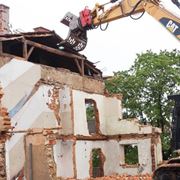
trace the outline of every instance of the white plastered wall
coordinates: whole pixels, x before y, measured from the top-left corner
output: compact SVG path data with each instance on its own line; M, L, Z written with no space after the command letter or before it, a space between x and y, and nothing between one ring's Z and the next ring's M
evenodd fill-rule
M11 120L13 125L15 126L14 130L26 130L30 128L46 128L55 127L57 126L57 122L53 111L49 109L48 105L46 104L49 100L48 99L48 91L52 88L48 86L41 86L38 90L31 98L18 112L15 116L13 116ZM11 178L14 176L23 168L25 160L24 143L24 133L17 133L19 134L14 134L6 144L6 152L7 162L6 160L7 167L8 177ZM17 156L18 158L20 153L21 154L20 158L16 159ZM15 162L18 160L18 163ZM19 146L16 145L19 144ZM12 155L13 152L13 157Z
M76 136L77 134L84 135L89 135L87 124L86 111L85 103L85 99L91 99L95 101L96 103L99 114L100 128L101 133L105 135L129 134L151 134L152 132L152 127L150 126L144 126L139 124L137 119L128 120L124 119L122 119L122 108L121 101L115 97L108 97L101 95L88 93L76 90L73 90L73 99L74 121L74 132Z
M4 92L5 96L3 96L2 102L3 106L7 107L9 111L23 98L27 97L30 93L34 87L34 85L38 82L41 77L41 70L39 65L35 65L32 63L24 61L20 61L15 59L12 59L12 60L0 68L0 82Z
M106 97L102 95L87 93L81 91L75 90L73 90L73 96L74 124L74 132L76 136L77 134L84 135L89 135L87 124L86 115L85 99L91 99L95 101L96 103L99 115L100 126L100 130L102 134L108 134L107 122L108 120L114 122L112 121L118 122L118 119L122 119L121 101L114 97Z
M0 79L1 85L3 89L4 95L2 101L3 106L7 107L10 114L12 126L15 126L14 130L26 130L30 128L48 128L57 126L57 122L54 110L51 110L48 104L51 104L53 101L53 90L54 86L46 85L41 85L35 89L35 85L41 78L41 66L25 61L21 61L14 59L12 60L0 68ZM14 176L23 168L25 159L24 144L24 133L14 134L6 144L6 154L7 174L9 180ZM73 129L71 105L71 89L66 86L62 86L57 89L59 89L59 97L60 109L59 111L61 120L61 124L63 129L61 133L66 134L73 134Z
M156 169L160 163L161 165L163 160L162 157L162 147L161 140L160 135L156 141L158 143L154 144L155 154L155 159Z
M69 87L65 85L65 86L61 87L63 88L59 90L59 94L60 110L60 114L62 130L62 134L66 135L71 134L73 134L73 127L72 110L72 106L71 108L72 101L71 92L71 88L69 88Z
M151 152L151 140L149 139L144 139L142 140L123 140L119 142L117 140L103 141L77 141L76 143L75 150L76 161L77 177L78 179L82 179L89 178L90 176L90 158L92 150L93 149L97 148L101 148L101 150L105 157L104 168L104 174L107 175L111 175L116 173L121 174L137 175L141 170L141 174L151 173L152 171ZM139 158L139 162L140 166L136 167L132 167L124 168L121 166L123 159L123 155L124 151L122 147L122 146L128 144L136 144L138 147Z
M124 164L123 159L121 159L121 160L118 172L124 172L125 174L129 174L136 175L140 173L140 174L144 174L149 173L149 175L152 171L152 161L151 156L152 158L151 151L151 138L147 138L147 139L137 139L121 140L119 143L121 148L122 147L125 145L130 145L132 144L137 146L138 148L138 158L139 166L136 168L125 167L124 169L122 165Z
M48 93L53 91L53 86L46 85L42 85L31 95L30 99L26 99L30 94L35 85L41 77L41 67L28 62L20 61L15 59L0 68L0 80L5 94L2 102L5 107L7 107L11 114L12 125L14 125L16 130L25 130L31 128L35 128L54 127L58 125L53 111L49 108L47 103L51 103L51 98ZM63 134L73 134L73 128L72 117L74 120L74 134L89 135L87 124L86 116L85 99L93 99L96 103L99 114L100 130L104 135L124 134L137 133L141 134L146 133L152 133L152 129L150 126L142 127L137 122L122 120L122 116L121 101L114 97L106 97L102 95L88 93L77 90L72 90L72 100L71 97L71 89L65 85L63 88L59 89L60 111L60 117L62 118ZM103 153L106 157L104 168L105 175L113 174L114 172L121 173L122 168L119 166L120 162L120 154L124 153L118 141L112 140L110 141L76 141L76 165L78 178L89 177L89 161L91 150L94 148L101 148ZM23 134L15 134L6 144L6 151L7 171L8 179L10 179L20 171L24 165L25 158ZM72 141L63 142L59 141L55 149L54 148L56 162L58 167L57 172L59 176L72 177L73 173L72 166ZM144 149L144 144L149 143L149 141L138 142L138 150L141 145ZM65 170L59 162L66 162L66 167L70 168L70 171ZM129 169L126 171L130 171L135 174L139 170L135 169ZM144 172L149 172L148 166L146 166ZM71 106L72 104L74 114L72 115ZM150 150L149 144L145 149ZM158 146L157 151L159 152L161 148ZM23 101L26 100L25 104L19 102ZM62 159L58 156L63 154Z
M15 131L18 130L26 130L30 128L49 128L58 126L57 121L54 111L53 111L48 107L48 103L51 103L51 97L49 96L49 92L52 92L53 87L51 86L45 85L41 85L37 91L20 109L11 119L13 125L15 125ZM23 168L25 160L24 143L24 134L20 133L22 134L14 134L6 144L7 170L8 177L11 178L14 176ZM60 95L60 116L63 121L62 125L65 133L73 134L72 133L72 127L71 112L70 105L69 88L67 94L65 93L64 95L64 89L59 89ZM66 90L67 92L67 88L65 88ZM18 161L18 163L15 162Z
M73 141L68 140L66 141L58 140L56 144L53 149L54 151L54 158L56 165L56 171L57 177L69 178L73 178L74 176L74 170L73 157L74 159L73 152Z

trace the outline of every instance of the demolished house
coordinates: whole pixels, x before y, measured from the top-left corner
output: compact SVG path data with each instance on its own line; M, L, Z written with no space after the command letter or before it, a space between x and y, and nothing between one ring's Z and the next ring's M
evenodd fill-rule
M83 55L74 52L63 45L63 39L54 32L42 27L35 28L33 32L10 34L8 27L8 14L9 8L0 4L1 17L0 54L0 80L3 93L0 103L0 108L7 108L13 129L6 133L1 135L0 140L0 179L13 179L25 177L30 180L66 179L70 178L79 179L83 179L93 177L100 177L108 175L121 174L137 175L140 174L151 174L152 172L162 160L160 133L160 129L147 125L143 125L139 123L137 119L122 119L122 96L117 94L109 95L105 88L101 71ZM136 158L133 164L127 161L127 148L133 150Z

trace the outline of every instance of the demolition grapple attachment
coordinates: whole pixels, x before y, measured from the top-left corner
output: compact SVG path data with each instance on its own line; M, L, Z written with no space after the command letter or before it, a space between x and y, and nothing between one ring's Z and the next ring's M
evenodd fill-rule
M87 32L88 28L86 27L91 27L92 21L91 14L90 16L91 12L89 9L85 8L84 10L80 12L80 16L78 17L75 15L69 12L68 12L60 22L69 27L69 32L67 37L63 43L63 45L64 45L74 50L75 51L81 51L86 47L87 43Z

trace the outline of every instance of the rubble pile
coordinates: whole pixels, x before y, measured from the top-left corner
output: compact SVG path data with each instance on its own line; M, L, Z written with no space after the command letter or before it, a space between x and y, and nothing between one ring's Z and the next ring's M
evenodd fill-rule
M136 175L138 176L123 175L120 176L116 175L118 176L115 175L102 177L96 178L93 179L98 180L152 180L152 176L148 174L144 175L138 175L140 176Z

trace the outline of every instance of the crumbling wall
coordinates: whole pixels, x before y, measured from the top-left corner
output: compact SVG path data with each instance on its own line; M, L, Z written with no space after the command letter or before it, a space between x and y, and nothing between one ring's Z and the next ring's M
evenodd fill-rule
M11 58L6 56L2 56L0 51L0 68L9 62L10 62Z
M6 178L6 162L5 164L6 160L5 154L6 152L5 147L5 143L8 138L9 138L9 134L7 134L7 132L11 127L10 123L10 119L8 115L7 109L2 106L2 102L1 101L4 94L1 87L0 88L0 178L1 180L5 180Z
M21 101L29 96L31 92L34 88L36 84L39 80L41 76L40 75L41 71L39 66L36 66L32 63L28 63L24 61L12 60L0 68L0 79L2 86L3 87L5 96L3 97L2 102L9 110L12 113L14 107Z
M27 62L13 59L3 64L0 69L0 78L5 94L1 103L7 107L14 127L13 131L21 131L21 133L14 133L6 144L6 162L8 179L15 177L23 170L25 162L28 161L28 151L29 144L32 144L38 152L36 155L40 159L43 169L48 169L50 179L63 178L89 178L91 175L91 155L93 149L100 148L104 158L103 166L105 175L125 173L133 174L142 173L150 173L155 166L162 160L162 156L158 154L161 149L159 138L160 131L149 126L140 125L136 119L130 120L126 120L122 119L121 97L115 96L111 97L104 94L104 82L90 78L84 77L66 70L51 68L44 66L37 65ZM133 166L127 166L123 161L123 153L124 155L123 144L137 144L139 153L139 165ZM98 120L96 133L89 133L87 119L86 104L86 100L94 102L96 110L95 112ZM53 128L61 126L61 129L56 132L44 137L39 137L36 133L32 134L36 128ZM30 136L23 138L30 133ZM44 174L40 173L43 179ZM25 175L29 176L28 171ZM43 152L40 158L41 151ZM38 171L35 175L38 176Z
M99 127L102 134L108 135L111 134L107 132L112 128L110 127L116 128L117 124L118 126L119 119L122 119L122 117L121 100L119 100L115 97L108 97L98 94L87 93L82 91L74 90L73 91L73 101L74 119L75 125L74 129L74 133L76 134L85 135L90 135L88 131L86 111L85 102L86 99L91 99L95 101L97 107L99 120L100 125ZM113 134L118 134L121 132L116 130ZM107 120L108 121L112 122L112 125L111 124L107 124ZM116 125L114 122L112 121L116 121ZM114 130L113 128L112 131Z
M71 88L66 85L62 86L59 90L59 108L60 120L62 128L61 133L62 134L66 135L73 134L73 126L74 122L73 122L72 99L72 92Z
M74 152L74 143L73 139L71 140L67 140L65 141L61 140L57 140L56 146L55 144L54 147L54 157L56 165L57 173L57 177L70 178L74 178L75 174L74 169L75 171L75 165L73 161L75 155Z
M1 137L0 140L0 179L2 180L6 180L6 169L5 166L6 168L5 163L5 143L3 139Z
M13 60L3 66L0 70L0 77L4 91L4 96L2 100L2 104L7 107L11 118L12 124L14 127L14 131L28 130L29 128L48 127L54 127L58 126L58 125L54 110L50 109L48 105L51 101L52 97L49 93L54 87L39 84L40 76L41 72L40 70L40 66L32 65L34 64L21 61ZM24 141L24 133L15 133L6 144L7 164L7 170L9 179L17 175L24 165L25 158Z
M48 107L47 103L50 102L50 98L48 101L48 91L53 89L49 86L41 86L36 93L32 96L30 100L26 102L12 118L13 125L15 126L14 131L23 130L27 130L30 128L46 128L57 127L58 123L55 115L53 111ZM9 168L9 173L11 177L14 177L18 171L19 171L23 168L25 160L25 158L23 154L25 153L23 140L24 134L22 133L18 134L18 133L13 135L11 139L7 142L7 151L9 152L9 156L7 165ZM21 155L18 153L21 152Z
M91 78L92 77L81 76L77 73L74 73L69 70L60 68L56 69L51 67L43 66L41 66L41 78L45 81L50 83L54 82L67 85L69 87L73 89L80 90L85 92L101 94L104 95L104 90L105 86L104 81Z
M5 161L6 163L5 154L5 143L4 138L3 140L1 136L0 141L0 179L2 180L6 180L6 168L5 163L6 165Z
M140 138L136 137L135 139L131 138L132 139L125 139L127 138L122 139L119 143L121 147L125 146L126 145L136 145L138 148L138 164L134 165L132 165L126 164L123 158L121 160L119 168L119 172L123 171L123 174L137 175L138 174L151 174L152 172L152 163L153 163L151 158L150 158L152 154L151 149L151 137L148 138L144 137ZM132 173L129 173L130 172Z
M151 139L151 150L152 152L151 157L153 164L152 163L152 168L153 172L161 163L162 165L162 148L161 137L156 135Z
M25 175L27 179L31 179L45 180L49 180L51 179L50 176L48 164L48 158L46 152L47 148L45 145L46 138L45 137L43 134L39 134L33 135L30 134L25 137L26 158L25 165Z
M14 127L13 131L26 131L30 128L50 128L62 126L62 130L59 130L59 134L73 134L73 128L72 99L72 93L71 88L65 85L60 82L55 83L50 80L43 80L41 74L42 69L40 65L36 65L28 62L13 59L9 62L4 63L0 69L0 78L4 91L4 96L1 103L7 107L11 118L12 124ZM8 179L14 177L23 169L25 160L24 137L25 133L15 133L6 144L7 165Z
M143 138L145 139L140 138L135 140L133 138L131 139L126 139L126 138L120 141L115 139L107 141L77 141L75 146L76 150L76 161L77 175L77 179L82 179L91 177L90 176L90 169L92 168L92 164L90 162L92 149L99 148L101 149L105 158L104 165L104 173L106 177L106 175L121 174L127 174L131 175L144 174L151 174L152 172L152 162L150 156L151 158L151 138ZM124 156L123 152L121 149L121 147L126 144L137 144L138 148L139 158L139 164L135 165L129 165L124 163L123 156Z
M77 90L73 90L72 93L73 102L74 120L74 132L76 135L80 135L89 136L88 128L87 123L86 105L85 103L86 99L91 100L93 100L96 104L97 110L97 114L100 125L99 126L100 130L100 134L107 135L116 135L121 134L119 135L126 134L149 134L153 133L154 130L160 133L160 132L157 127L154 129L150 126L143 125L139 123L138 119L122 119L122 104L121 100L117 97L107 97L100 94L90 93Z
M76 160L77 178L81 179L90 177L90 157L92 149L96 148L100 148L105 156L104 169L104 174L107 175L118 173L116 174L126 174L133 175L151 173L154 169L158 162L162 162L162 154L158 154L161 149L161 144L159 140L161 131L157 128L153 128L152 126L148 125L143 125L139 123L137 119L122 119L121 99L117 97L107 97L102 95L73 90L72 94L73 98L74 121L75 123L74 134L78 136L81 135L81 140L76 141ZM88 128L87 116L85 100L93 100L96 104L100 130L98 133L90 134ZM136 145L138 149L138 163L134 165L130 165L125 163L124 158L124 145ZM103 142L101 140L104 138Z

